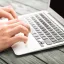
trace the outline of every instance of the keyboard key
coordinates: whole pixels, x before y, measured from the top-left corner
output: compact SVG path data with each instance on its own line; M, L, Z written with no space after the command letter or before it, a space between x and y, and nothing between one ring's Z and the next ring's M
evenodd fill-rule
M42 39L38 39L38 42L40 42L40 44L44 44L44 41Z
M47 39L44 41L47 45L52 45L53 44L51 40Z

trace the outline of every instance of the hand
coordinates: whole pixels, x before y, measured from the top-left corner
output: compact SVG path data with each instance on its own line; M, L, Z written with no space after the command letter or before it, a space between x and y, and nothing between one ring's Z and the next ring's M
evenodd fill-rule
M4 23L0 22L0 52L10 47L15 43L19 41L21 41L26 42L28 39L28 35L30 31L30 27L26 24L22 22L18 21L20 20L15 19L14 20L10 20L9 22ZM24 36L19 36L21 35L14 36L19 33L20 33L20 32L24 34Z
M17 16L15 12L11 6L8 6L4 7L0 7L0 18L4 17L10 19L8 20L12 20L16 18L17 18Z

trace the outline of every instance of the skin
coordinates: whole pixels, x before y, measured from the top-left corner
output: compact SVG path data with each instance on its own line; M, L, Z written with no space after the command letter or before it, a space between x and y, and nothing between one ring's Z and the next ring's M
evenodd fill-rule
M15 12L11 6L7 6L5 7L0 7L0 18L4 17L9 19L9 21L5 22L1 22L0 20L0 52L5 50L6 49L10 47L15 43L19 41L22 41L26 43L28 39L28 35L30 31L30 29L29 25L28 25L23 22L19 20L18 19L18 18ZM24 34L25 35L19 36L21 35L15 35L19 33L20 33L20 32Z

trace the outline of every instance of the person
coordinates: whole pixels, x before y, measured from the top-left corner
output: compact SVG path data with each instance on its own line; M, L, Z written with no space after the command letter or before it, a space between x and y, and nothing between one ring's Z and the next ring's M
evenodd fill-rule
M9 19L7 20L9 21L5 22L0 21L0 52L1 52L10 47L15 43L19 41L22 41L26 43L28 39L28 35L30 31L30 29L29 25L24 23L25 22L20 21L17 16L16 13L11 6L8 6L4 7L0 7L0 18L4 17ZM20 33L20 32L24 34L25 35L20 36L22 35L15 35L19 33Z

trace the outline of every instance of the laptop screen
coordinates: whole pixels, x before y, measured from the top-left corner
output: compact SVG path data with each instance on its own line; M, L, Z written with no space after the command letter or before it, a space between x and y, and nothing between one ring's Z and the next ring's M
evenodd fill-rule
M64 0L51 0L51 2L50 7L54 10L61 16L64 18Z

